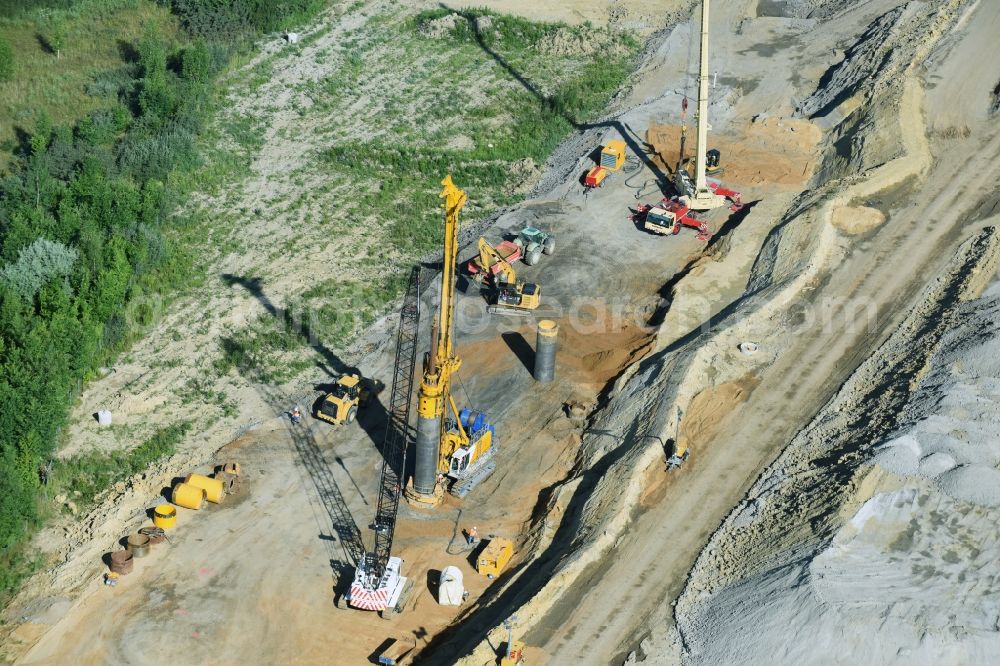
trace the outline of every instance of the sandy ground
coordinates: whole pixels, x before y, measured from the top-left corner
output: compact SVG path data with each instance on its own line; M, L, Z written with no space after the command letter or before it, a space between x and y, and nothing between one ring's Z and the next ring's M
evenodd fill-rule
M486 409L502 430L500 470L462 504L452 499L431 515L402 510L396 548L418 590L403 614L386 623L370 614L336 610L332 603L373 512L382 423L378 406L354 427L331 430L318 422L293 430L280 415L287 406L316 395L302 387L248 386L244 428L205 435L187 456L124 486L68 536L61 564L35 578L9 610L8 651L25 663L182 662L191 654L200 662L328 663L333 648L339 663L365 663L389 635L413 635L428 663L490 664L505 633L499 624L516 610L532 663L619 664L627 659L671 664L685 654L673 621L673 604L702 548L759 474L895 327L967 236L967 213L995 179L996 133L974 107L953 121L970 131L943 131L925 115L959 90L984 90L969 73L927 86L927 72L912 63L934 62L941 73L970 72L969 27L993 24L960 16L974 3L945 2L925 33L897 48L879 71L835 78L826 92L839 103L816 121L790 117L804 99L827 104L816 91L822 77L879 17L904 3L880 0L865 4L792 2L798 9L820 6L824 20L781 17L751 1L718 7L712 33L725 34L713 56L720 70L711 113L730 184L753 204L731 218L724 208L709 217L717 236L707 247L691 234L652 238L626 221L637 197L655 201L656 155L584 197L578 182L593 147L617 134L639 150L648 127L655 154L669 153L689 77L692 22L655 35L630 87L604 122L566 141L550 161L532 198L496 221L491 236L530 222L545 225L559 236L559 251L520 275L544 283L543 299L563 325L558 381L542 387L531 380L531 323L485 318L479 295L465 294L458 308L463 400ZM234 502L183 518L171 545L159 548L113 591L98 586L99 555L140 522L169 477L228 458L242 460L249 478ZM468 524L517 539L518 553L507 574L490 585L473 573L454 535ZM388 375L393 317L378 323L350 357L367 375ZM432 600L434 573L450 563L464 568L471 599L460 609L439 608ZM643 14L651 3L623 2L604 6L567 2L530 14L582 21L619 6L630 16ZM691 446L693 456L680 471L664 475L664 449L678 436ZM573 399L594 409L582 433L564 417L562 406ZM742 355L736 346L747 339L761 344L757 355ZM894 25L923 20L915 4ZM527 3L495 2L510 11L530 11ZM769 179L768 150L778 156ZM172 316L191 317L184 304Z
M621 175L612 186L587 199L575 183L584 164L576 153L568 166L574 172L554 190L501 217L488 234L493 238L532 222L556 233L559 250L535 268L519 266L520 276L543 282L544 305L562 323L559 381L542 387L530 377L534 331L531 321L489 318L479 294L462 294L459 304L459 351L464 359L458 401L485 409L501 428L500 469L465 503L451 499L430 516L403 508L394 550L406 561L405 573L417 581L417 595L399 619L384 623L372 614L335 610L334 591L352 576L355 524L367 540L375 498L384 412L377 405L352 428L333 429L311 422L308 430L290 430L281 413L294 403L310 404L316 394L309 385L293 387L247 386L240 389L241 412L232 431L223 423L186 444L185 451L139 481L117 488L98 509L61 535L59 564L33 581L9 611L18 622L7 644L23 663L48 663L57 655L84 663L185 661L185 655L221 663L246 662L266 653L279 662L293 645L297 663L322 663L331 645L339 646L344 663L363 663L389 635L414 635L421 647L458 616L474 612L489 582L473 572L454 535L474 523L482 533L514 537L520 551L514 565L527 558L539 537L531 531L536 512L559 514L543 500L574 468L581 437L561 409L570 400L594 407L610 381L651 349L655 330L647 324L661 304L660 286L704 247L692 233L669 239L646 236L626 219L634 199ZM161 548L113 591L98 586L102 557L122 535L137 528L171 478L231 458L241 461L249 476L243 501L195 514L184 512L172 544ZM391 366L394 316L380 322L350 354L329 350L331 364L355 363L368 376L387 377ZM140 355L84 401L88 403L120 395L114 410L136 416L156 407L128 404L124 386L150 395L172 376L160 372L154 383L130 384L145 372ZM434 573L451 563L464 568L472 597L466 608L439 608L433 601ZM254 295L233 289L230 316L197 334L201 339L259 311ZM303 267L293 262L277 269L276 289L295 283ZM435 291L428 271L422 329L426 338ZM196 318L198 304L182 303L168 317L173 323ZM236 273L254 263L254 256L236 256L226 260ZM251 195L269 179L264 172L246 186ZM269 647L241 639L258 634ZM621 272L620 258L629 257L630 271ZM288 613L285 595L301 612ZM235 436L238 444L216 451ZM605 239L596 252L593 238Z
M627 529L591 539L591 550L611 549L606 558L590 557L587 548L581 550L563 570L575 569L526 605L540 614L535 630L528 633L529 642L544 644L548 655L588 663L605 663L624 658L631 650L657 664L680 660L681 648L673 632L671 602L681 590L690 566L710 534L772 456L813 415L849 373L892 327L928 277L953 253L970 221L964 214L977 205L978 197L966 197L966 170L948 158L984 141L982 136L965 145L960 136L935 145L934 160L924 137L923 93L915 75L896 80L903 102L872 111L885 123L880 128L891 136L896 125L905 151L900 155L897 143L885 167L842 182L840 195L829 198L816 217L801 215L798 222L812 238L784 229L786 244L766 280L760 280L759 265L768 265L770 250L766 243L748 280L751 289L731 312L746 309L745 317L728 316L713 325L723 330L717 335L694 336L694 344L707 346L713 362L699 367L715 376L736 371L719 356L749 334L761 342L766 356L757 366L759 384L745 403L733 411L712 442L702 442L684 473L671 478L663 501L636 517ZM878 235L853 244L816 220L832 220L835 212L856 198L879 200L891 223L882 226ZM823 35L862 34L874 12L891 10L895 3L868 4L856 13L844 13L807 39L791 40L794 57L808 61L809 48L824 49ZM971 192L988 191L995 148L988 133ZM895 199L880 192L913 175L921 179L921 188ZM944 31L938 26L927 41L916 41L915 61L920 63ZM677 361L668 355L643 362L665 372ZM589 505L608 514L607 496L598 501L599 490ZM870 159L877 164L879 141L871 141ZM944 12L945 20L959 24L958 11ZM828 173L840 169L834 156L823 169ZM755 288L773 297L763 307ZM649 384L652 374L639 369L637 376ZM814 308L818 302L831 313L822 317ZM948 89L935 87L932 95L949 95ZM982 107L971 107L970 115L983 115ZM734 232L733 244L741 240L742 227ZM923 266L919 271L900 270L900 266ZM602 525L619 528L624 524L606 520ZM754 322L753 307L766 316ZM956 187L955 174L961 172L962 187ZM795 42L810 44L803 54ZM478 655L469 663L485 663ZM566 592L567 580L576 580Z
M922 96L932 166L925 182L945 181L951 192L923 186L922 194L937 194L919 213L940 222L944 209L955 240L928 244L925 253L974 235L934 276L904 321L759 479L702 552L677 607L686 663L717 663L737 658L748 663L826 663L820 655L836 652L843 662L992 664L1000 653L995 601L990 594L996 575L995 558L981 554L995 551L996 463L993 349L996 343L996 285L980 301L972 301L996 275L998 248L994 226L996 199L990 184L998 176L995 160L1000 141L989 116L989 90L975 61L1000 16L995 6L967 2L955 15L926 63L922 78L933 83ZM984 179L957 180L944 157L965 145L979 145L984 161L975 168ZM908 217L890 209L886 224L894 226ZM949 100L966 99L960 111Z

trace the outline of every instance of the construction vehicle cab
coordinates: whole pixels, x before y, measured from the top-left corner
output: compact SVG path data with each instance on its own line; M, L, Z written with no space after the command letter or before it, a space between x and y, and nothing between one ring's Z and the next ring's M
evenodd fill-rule
M690 451L686 443L679 438L674 441L671 454L667 460L667 469L674 469L681 466L689 457Z
M500 658L500 666L518 666L525 663L523 654L524 644L522 641L513 641L506 649L506 654Z
M452 456L448 476L452 477L456 477L460 475L466 470L471 459L470 449L465 447L460 447Z
M706 175L713 176L717 176L722 174L724 170L721 166L720 162L721 158L721 152L717 149L713 148L706 151L705 167Z
M705 158L705 175L717 177L722 175L725 170L721 165L721 151L715 148L706 151ZM682 167L688 179L691 178L688 169L695 167L690 156L682 159ZM693 188L694 184L691 180L691 187Z
M543 254L552 255L555 249L555 236L534 227L526 226L519 233L513 242L521 251L520 256L525 264L531 266L537 264ZM508 263L513 263L511 259L507 259ZM497 251L501 250L498 245Z
M654 206L647 211L643 229L654 233L665 234L677 234L679 230L676 226L676 214L659 206Z
M540 304L541 287L535 283L500 281L495 296L496 312L503 312L512 309L523 311L536 310Z
M352 423L355 419L360 405L367 400L369 392L363 385L360 377L355 374L347 374L340 377L330 392L324 397L317 410L316 417L333 424Z
M695 212L679 201L664 199L660 204L650 207L646 212L643 227L646 231L663 235L672 234L677 235L683 226L695 229L699 232L699 239L706 240L710 237L711 233L706 223L698 218Z

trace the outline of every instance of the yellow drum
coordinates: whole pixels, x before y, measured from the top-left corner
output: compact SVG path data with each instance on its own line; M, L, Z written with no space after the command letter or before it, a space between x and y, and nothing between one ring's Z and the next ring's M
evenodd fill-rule
M186 508L197 510L204 507L206 499L206 490L184 482L178 484L173 488L172 499L173 504Z
M177 513L174 506L167 504L155 506L153 516L153 524L157 527L164 530L172 528L176 525Z
M186 477L185 483L205 490L207 501L218 504L222 502L225 495L225 489L222 481L203 475L191 473Z

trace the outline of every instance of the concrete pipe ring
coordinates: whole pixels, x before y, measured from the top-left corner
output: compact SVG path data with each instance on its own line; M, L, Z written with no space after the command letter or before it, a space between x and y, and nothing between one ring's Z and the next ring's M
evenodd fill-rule
M228 494L234 493L237 477L233 474L221 471L215 474L215 478L221 481L223 483L224 491Z

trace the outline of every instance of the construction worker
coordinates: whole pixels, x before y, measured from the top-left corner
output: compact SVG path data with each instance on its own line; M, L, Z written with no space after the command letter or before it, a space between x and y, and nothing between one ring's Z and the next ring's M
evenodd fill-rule
M301 421L301 414L300 410L298 406L296 406L291 413L291 419L292 423L298 425Z
M473 526L467 533L467 544L471 546L475 544L478 534L477 527Z

